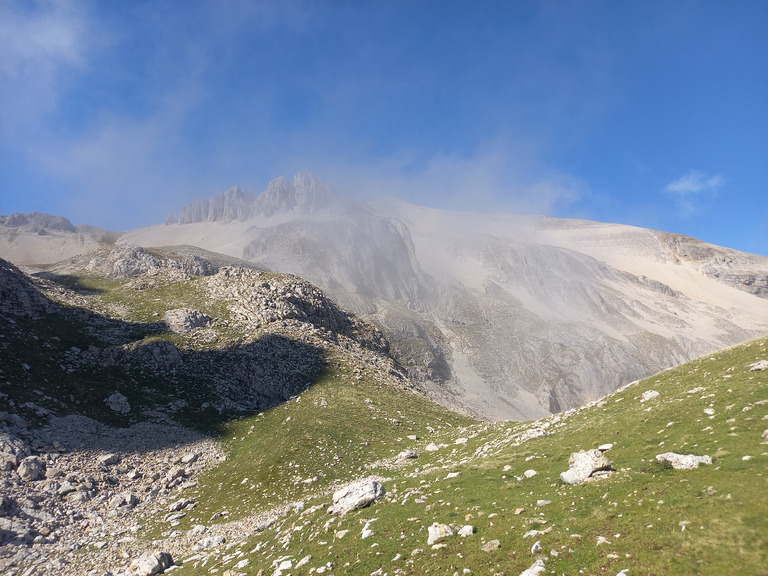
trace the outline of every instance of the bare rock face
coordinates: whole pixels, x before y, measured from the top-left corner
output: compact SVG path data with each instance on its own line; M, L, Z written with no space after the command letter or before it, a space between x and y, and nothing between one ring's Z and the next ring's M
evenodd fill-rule
M569 470L560 474L561 481L570 484L578 484L590 477L596 472L611 469L612 461L605 457L601 450L595 449L596 450L581 451L572 454L569 460Z
M706 455L699 456L690 454L679 454L672 452L667 452L656 456L657 461L660 463L669 463L675 469L680 469L684 470L697 468L701 464L712 465L712 460L710 456Z
M385 488L377 481L371 480L351 484L335 492L333 496L333 505L329 507L328 512L334 514L343 515L354 509L367 507L382 497L386 492Z

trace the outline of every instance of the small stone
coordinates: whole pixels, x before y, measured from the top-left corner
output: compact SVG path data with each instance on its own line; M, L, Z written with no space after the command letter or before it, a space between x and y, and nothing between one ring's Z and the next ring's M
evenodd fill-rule
M196 453L189 453L187 454L181 458L181 463L185 465L188 465L195 462L198 458L200 456Z
M470 525L465 525L458 531L458 535L462 537L465 537L470 536L474 534L476 530L474 526Z
M537 475L537 471L533 470L534 469L529 469L524 472L524 476L527 478L532 478L533 476Z
M418 458L418 453L412 450L406 450L398 454L397 459L399 460L414 459Z
M118 454L113 453L109 453L99 457L99 462L104 465L110 465L117 464L120 459Z

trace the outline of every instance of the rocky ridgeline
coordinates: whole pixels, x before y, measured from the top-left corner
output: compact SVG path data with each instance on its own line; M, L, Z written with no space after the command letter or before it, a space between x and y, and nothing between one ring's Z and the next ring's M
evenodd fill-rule
M84 271L116 279L125 279L143 277L143 282L137 281L132 286L139 289L153 286L150 279L161 271L165 272L165 282L190 278L196 276L207 276L216 273L219 268L217 264L194 253L153 252L132 244L119 243L110 247L83 254L57 264L51 269L55 272ZM175 276L168 273L176 271Z
M257 216L270 216L292 212L307 214L319 211L340 199L340 195L324 185L308 172L301 172L294 175L293 183L289 183L283 176L271 181L265 191L258 195L233 187L210 198L199 199L181 208L178 221L179 225L201 222L213 222L244 221ZM172 224L172 218L165 223Z
M179 385L205 374L212 409L257 410L276 404L304 389L329 361L341 362L360 376L375 369L380 379L405 388L408 384L387 353L388 343L377 330L339 309L316 288L298 278L233 267L221 267L194 255L172 256L131 246L120 245L65 262L46 280L26 275L11 264L0 260L0 301L8 330L16 330L12 316L45 320L49 314L61 314L107 344L68 348L59 362L62 372L72 375L88 370L118 367L133 373L154 374ZM18 414L0 411L0 572L10 574L84 574L90 571L148 575L165 570L173 561L166 551L147 553L138 542L144 528L136 518L163 510L164 519L172 525L197 503L184 497L184 491L195 485L198 472L225 457L213 440L173 424L173 412L187 405L186 398L150 410L133 405L126 396L105 383L103 404L115 414L137 423L127 428L113 428L81 415L62 412L29 402L20 407L35 417L35 427ZM131 312L128 306L104 306L93 293L75 292L55 282L56 274L81 271L126 280L125 289L139 291L189 280L200 282L199 292L210 305L226 302L229 314L221 318L190 307L171 308L153 324L143 327L153 335L168 331L183 336L188 346L157 338L131 340L133 326L120 317ZM261 530L287 511L279 509L250 519L249 530ZM205 527L204 547L217 546L228 536ZM199 543L168 548L174 554L181 554ZM83 548L97 551L94 555L77 552Z

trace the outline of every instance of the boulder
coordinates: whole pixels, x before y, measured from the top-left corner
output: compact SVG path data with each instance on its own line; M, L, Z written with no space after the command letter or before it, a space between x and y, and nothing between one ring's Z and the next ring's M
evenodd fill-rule
M163 551L159 551L152 554L147 554L142 556L130 564L129 573L133 576L152 576L163 573L167 568L171 567L174 563L170 554Z
M500 542L497 538L488 542L481 547L481 550L485 552L491 552L500 548L501 546Z
M410 450L405 450L398 454L397 459L399 460L414 459L418 458L418 454L414 451Z
M119 414L127 414L132 409L127 398L119 392L116 391L104 400L105 403L110 409Z
M533 565L521 573L520 576L537 576L546 572L545 560L544 558L540 558L535 561Z
M593 449L595 450L580 451L576 453L572 453L569 459L569 470L560 474L560 480L568 484L577 484L584 481L598 471L610 470L612 463L604 454L600 449Z
M366 507L381 498L386 492L385 488L378 482L374 480L365 480L367 481L358 482L351 484L335 492L333 496L333 505L328 509L328 513L343 515L354 509Z
M699 456L690 454L679 454L672 452L667 452L656 456L657 461L662 464L666 462L670 463L674 469L692 469L696 468L701 464L712 465L712 460L710 456L706 455Z
M45 463L35 456L30 456L23 459L18 466L17 471L22 480L31 481L37 480L43 478L45 475Z
M464 537L470 536L474 534L476 530L474 526L472 525L465 525L458 532L459 536Z
M427 544L431 545L439 540L453 535L453 531L448 525L442 524L436 522L428 527L428 540Z

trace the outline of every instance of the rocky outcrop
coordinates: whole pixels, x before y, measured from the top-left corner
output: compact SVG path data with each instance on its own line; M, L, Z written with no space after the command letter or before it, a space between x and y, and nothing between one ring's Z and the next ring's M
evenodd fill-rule
M17 213L6 216L0 216L0 226L5 226L11 228L19 228L28 229L33 232L40 235L44 235L51 231L77 232L77 228L65 217L38 212L32 212L30 213Z
M167 311L164 316L164 322L171 331L181 334L186 334L191 332L198 328L203 328L209 326L212 321L211 317L197 310L186 308L181 309L176 309Z
M217 222L246 221L256 216L270 217L279 214L312 214L324 209L341 199L340 195L307 172L302 172L295 175L291 184L283 176L272 180L264 191L258 195L233 187L210 198L199 199L181 208L178 220L179 225L203 222ZM167 219L165 224L171 224Z
M178 223L183 224L198 222L208 222L242 220L250 218L252 211L252 207L256 197L253 193L241 189L235 186L210 198L200 199L182 207L179 214Z

